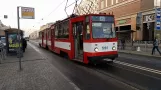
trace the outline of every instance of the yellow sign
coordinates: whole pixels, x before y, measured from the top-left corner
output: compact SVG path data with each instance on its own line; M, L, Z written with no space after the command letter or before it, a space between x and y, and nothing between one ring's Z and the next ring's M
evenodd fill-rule
M35 13L34 8L26 7L21 7L21 14L23 19L34 19L35 17Z
M16 44L9 44L9 47L12 48L18 48L19 47L19 43L14 43ZM22 47L22 44L20 44L20 47Z

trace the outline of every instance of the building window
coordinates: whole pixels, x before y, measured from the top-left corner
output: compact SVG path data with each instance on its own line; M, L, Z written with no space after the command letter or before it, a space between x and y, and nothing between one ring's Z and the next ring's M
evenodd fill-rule
M111 0L111 5L115 4L114 3L114 0Z
M108 7L108 0L106 0L106 7Z
M159 7L161 2L160 0L154 0L154 6Z
M116 3L118 3L118 0L116 0Z
M101 9L105 8L104 7L104 1L101 1Z

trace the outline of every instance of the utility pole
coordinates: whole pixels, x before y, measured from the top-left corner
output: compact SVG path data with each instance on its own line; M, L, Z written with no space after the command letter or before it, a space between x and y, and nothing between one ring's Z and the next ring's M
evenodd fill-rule
M19 13L19 5L17 8L17 19L18 29L17 34L18 32L18 45L19 43L18 51L19 65L20 72L22 70L21 61L21 46L20 48L21 43L21 39L20 36L21 38L20 31L20 22L19 18L20 20Z

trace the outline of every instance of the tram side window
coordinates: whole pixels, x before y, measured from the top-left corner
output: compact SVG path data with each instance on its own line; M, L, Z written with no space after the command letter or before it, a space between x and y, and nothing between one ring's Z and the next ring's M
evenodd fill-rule
M55 31L55 38L58 38L58 26L56 26Z
M50 38L49 29L47 32L48 40Z
M86 40L89 40L90 38L90 28L89 23L86 23L85 29L86 27L85 31L85 35L84 35Z
M42 35L40 31L39 34L39 38L42 38Z
M64 39L69 38L69 30L68 25L69 25L68 21L60 24L59 23L57 30L56 29L55 32L57 31L58 35L57 34L57 38L63 38L61 39L66 38Z
M67 27L64 32L64 38L69 38L69 29Z
M49 33L49 37L51 40L51 35L52 31L50 29Z
M44 31L44 39L46 39L46 31Z
M68 25L69 27L69 21L65 21L63 24L62 22L63 26L62 38L69 38L69 30Z

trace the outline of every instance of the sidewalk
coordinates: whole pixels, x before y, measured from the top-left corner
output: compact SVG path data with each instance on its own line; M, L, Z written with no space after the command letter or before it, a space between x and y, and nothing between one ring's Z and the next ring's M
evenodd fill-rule
M0 90L75 90L76 88L72 82L67 78L55 67L44 58L43 59L42 55L35 50L28 44L28 46L23 58L22 59L22 66L23 70L21 71L19 71L19 65L18 58L15 56L8 56L7 59L0 64Z
M125 50L118 50L119 53L123 53L137 55L145 56L154 57L161 58L161 57L157 51L156 50L154 56L153 54L152 56L150 51L144 52L146 51L139 51Z

